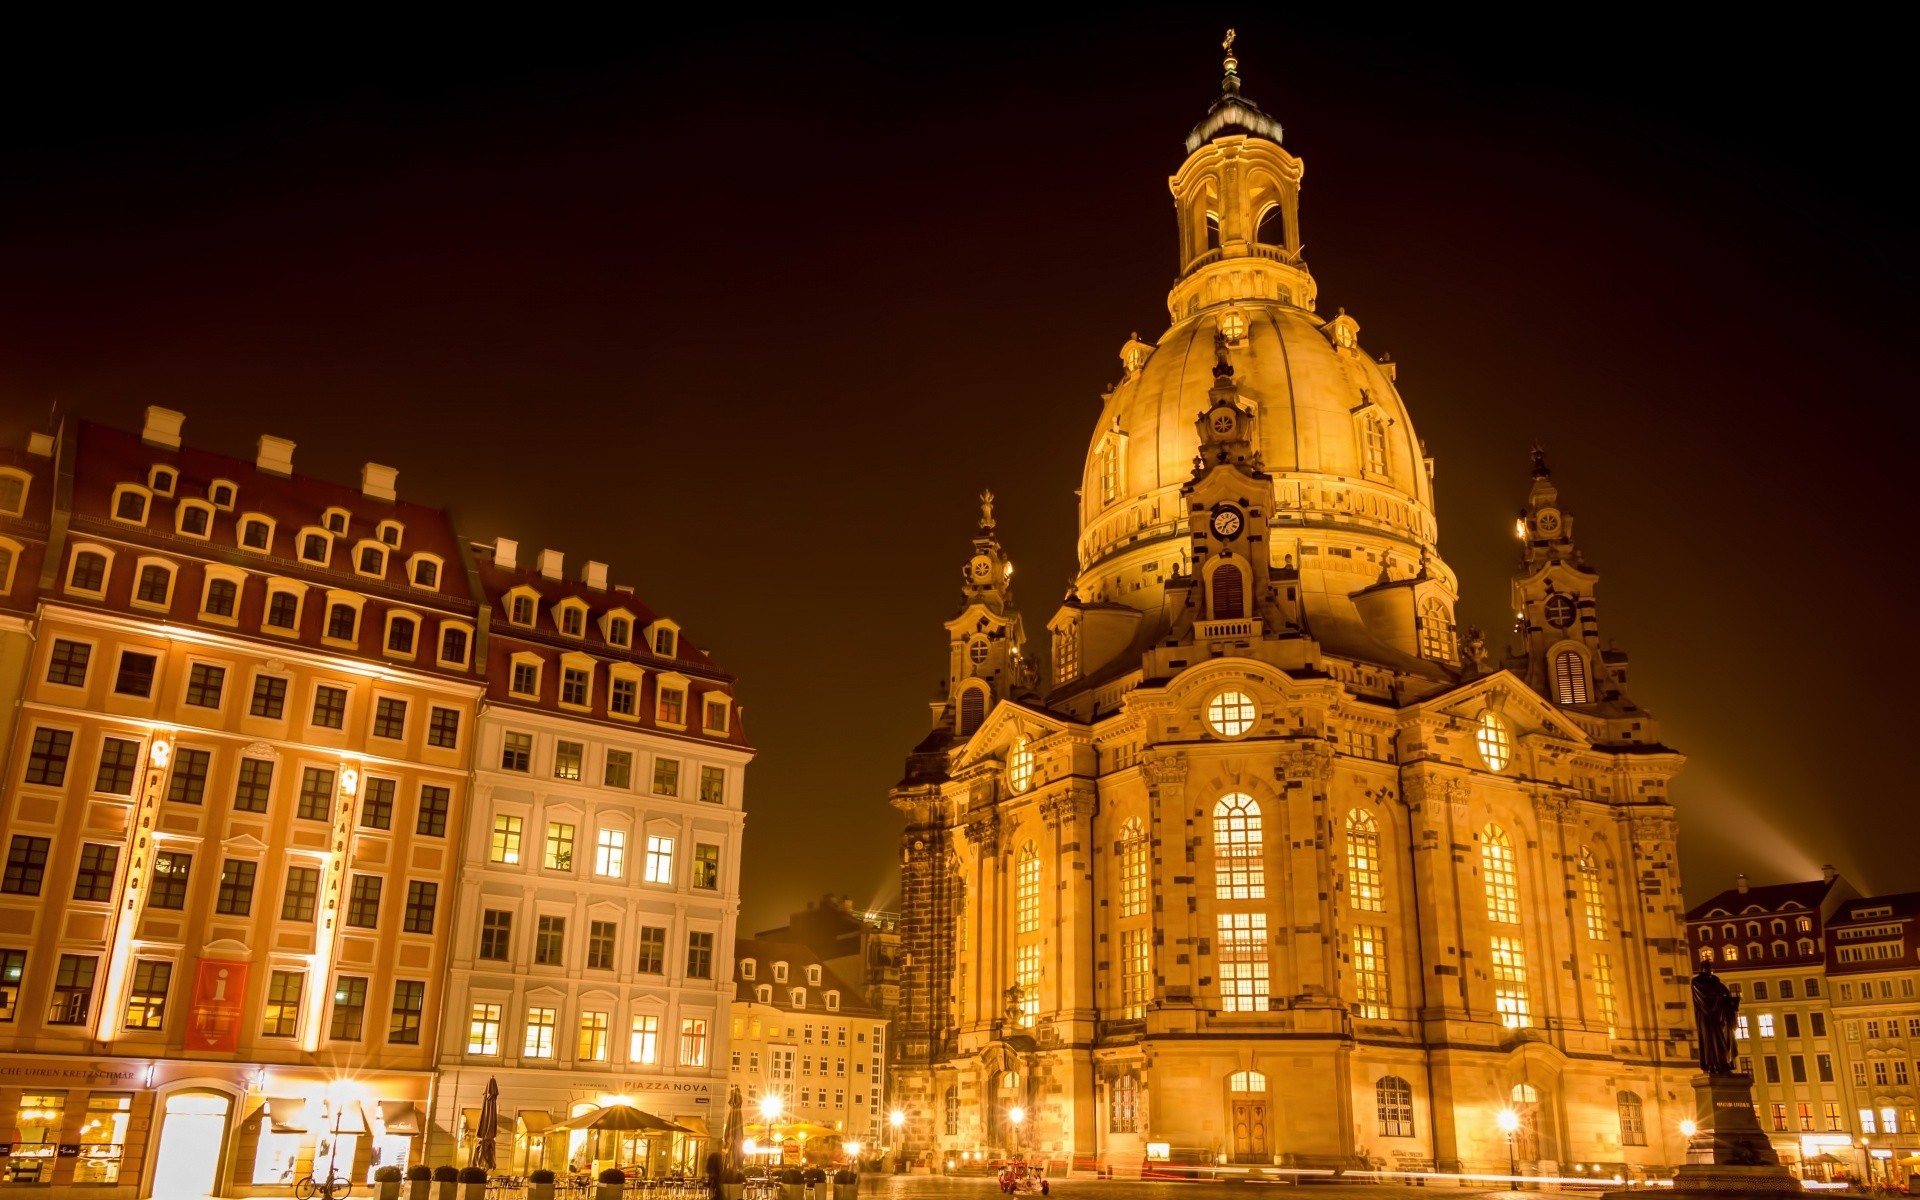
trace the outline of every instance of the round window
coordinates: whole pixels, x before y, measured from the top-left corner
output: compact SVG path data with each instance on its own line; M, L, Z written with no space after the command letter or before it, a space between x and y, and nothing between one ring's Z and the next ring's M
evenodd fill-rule
M1007 759L1007 776L1009 787L1016 793L1023 793L1030 785L1034 768L1034 756L1026 737L1018 737L1013 743Z
M985 662L989 653L989 644L985 638L975 638L969 646L969 656L972 663L977 666Z
M1489 710L1480 715L1475 736L1478 749L1489 770L1502 771L1512 760L1512 749L1511 738L1506 724L1497 713Z
M1228 690L1218 694L1209 701L1206 712L1207 722L1215 732L1224 737L1236 737L1244 734L1253 727L1256 717L1256 711L1253 698L1245 692L1237 690Z
M1545 617L1549 624L1556 629L1565 629L1571 625L1575 619L1576 611L1573 601L1564 595L1556 594L1548 598L1545 605Z

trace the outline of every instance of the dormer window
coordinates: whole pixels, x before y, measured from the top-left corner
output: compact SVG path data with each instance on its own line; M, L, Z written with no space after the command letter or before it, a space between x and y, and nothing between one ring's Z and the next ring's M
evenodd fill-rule
M609 645L626 648L630 646L632 634L632 623L629 617L617 614L608 616L605 620L605 636Z
M339 536L344 536L348 531L349 513L343 508L329 508L323 514L322 525L330 532Z
M669 658L677 657L678 627L669 621L659 621L650 627L649 638L653 653L660 657Z
M685 705L686 695L684 687L667 685L663 682L658 691L656 720L659 724L673 726L683 726L685 721Z
M267 518L251 515L241 520L239 541L243 548L264 552L269 549L273 530L273 523Z
M112 515L115 520L144 525L146 521L150 497L147 490L136 485L122 484L116 490L113 500Z
M806 991L802 988L795 988L790 991L791 1007L797 1011L804 1010L806 1006Z
M356 568L359 574L375 577L385 577L387 549L376 543L363 543L358 550Z
M757 1002L765 1004L771 1004L772 989L771 985L761 984L756 987L755 992L755 998Z
M204 502L188 500L182 500L179 505L176 516L177 532L184 536L205 539L209 536L213 508Z
M725 736L729 731L730 700L727 696L709 694L704 700L703 709L704 731L710 735Z
M784 983L787 978L787 964L784 962L777 962L774 966L774 981L778 983Z
M300 555L301 561L324 566L330 561L331 540L325 532L309 531L302 534Z
M837 990L830 990L825 993L825 1003L826 1009L830 1012L837 1012L839 1009L840 995Z
M536 610L535 599L530 591L517 591L507 597L507 609L509 622L517 626L532 627L536 619Z
M229 511L233 508L237 493L236 485L227 480L216 480L209 486L208 497L214 507L223 511Z
M173 496L178 475L171 467L156 465L150 470L149 485L153 493L162 496Z
M822 976L822 968L818 965L808 965L806 975L808 984L816 986L820 984Z
M24 502L31 476L18 470L5 469L0 471L0 516L20 516L24 511Z
M750 958L741 960L741 972L742 978L750 980L755 977L755 960Z
M440 574L441 565L438 559L430 555L416 554L410 561L409 577L412 584L417 587L432 589L437 588Z
M564 635L572 637L583 637L585 632L586 618L586 606L576 601L561 604L558 609L558 625Z
M379 523L376 532L377 539L382 543L390 547L398 547L401 543L403 527L398 521L387 520Z
M414 654L418 623L414 617L399 613L389 615L386 645L386 650L389 655L410 657Z

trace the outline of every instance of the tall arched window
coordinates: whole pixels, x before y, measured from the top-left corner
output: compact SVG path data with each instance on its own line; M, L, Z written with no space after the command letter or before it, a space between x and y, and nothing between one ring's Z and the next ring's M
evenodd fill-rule
M1216 859L1216 897L1220 899L1264 899L1263 839L1260 807L1251 796L1243 793L1230 793L1217 803L1214 812L1214 847Z
M1145 915L1147 908L1148 886L1148 847L1142 824L1138 818L1129 818L1121 828L1118 849L1120 877L1120 916L1124 918Z
M961 692L958 732L962 736L969 736L978 729L984 718L986 690L978 687L969 687Z
M1376 1082L1376 1098L1381 1136L1394 1137L1414 1137L1412 1094L1411 1086L1404 1078L1389 1075Z
M1428 599L1422 607L1419 625L1421 656L1438 661L1449 662L1454 659L1454 634L1452 620L1445 602L1436 596Z
M1483 827L1481 838L1482 871L1490 922L1504 924L1519 924L1516 860L1512 844L1506 832L1494 823Z
M1133 1133L1137 1131L1138 1085L1137 1077L1129 1072L1113 1080L1110 1092L1110 1133Z
M1586 933L1591 941L1609 941L1609 929L1605 904L1601 888L1599 868L1591 850L1583 847L1579 865L1580 887L1585 916Z
M1349 904L1354 910L1384 912L1384 897L1380 867L1378 830L1373 816L1355 808L1349 812L1346 823Z
M1576 651L1569 649L1556 654L1554 660L1554 676L1555 696L1558 703L1564 706L1589 704L1588 678L1584 658Z
M1633 1092L1624 1090L1617 1093L1617 1099L1620 1127L1620 1138L1622 1146L1645 1146L1646 1140L1643 1103L1640 1096Z
M946 1089L944 1096L944 1125L945 1135L950 1137L958 1136L960 1119L960 1098L956 1087L951 1086Z
M1230 563L1217 566L1211 577L1212 611L1213 619L1220 620L1242 619L1245 615L1244 578L1239 567Z
M1038 932L1040 925L1040 900L1041 866L1034 841L1027 841L1020 850L1016 870L1016 931L1021 934Z
M1381 476L1388 475L1387 441L1385 425L1377 412L1368 411L1360 419L1364 469L1366 473Z

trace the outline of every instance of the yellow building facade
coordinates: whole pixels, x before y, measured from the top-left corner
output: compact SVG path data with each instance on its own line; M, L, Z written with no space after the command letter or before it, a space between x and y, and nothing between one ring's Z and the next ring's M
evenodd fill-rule
M908 1152L936 1163L978 1151L1111 1171L1372 1168L1507 1172L1510 1151L1525 1173L1642 1172L1681 1162L1693 1067L1670 779L1683 762L1626 692L1627 659L1601 641L1594 588L1551 473L1537 452L1515 530L1521 561L1511 586L1520 650L1498 664L1453 615L1459 585L1439 554L1431 464L1396 386L1397 366L1364 352L1354 317L1320 315L1299 239L1302 162L1282 146L1280 125L1243 96L1231 56L1221 97L1187 139L1188 158L1171 180L1183 269L1168 298L1170 328L1155 341L1130 338L1087 449L1080 494L1079 578L1050 622L1047 677L1028 651L989 495L962 577L963 608L948 625L948 691L891 800L903 813L903 975L894 1071Z

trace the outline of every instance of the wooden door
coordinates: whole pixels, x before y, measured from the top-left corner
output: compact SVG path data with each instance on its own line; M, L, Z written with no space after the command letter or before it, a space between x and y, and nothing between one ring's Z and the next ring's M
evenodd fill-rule
M1267 1129L1267 1103L1263 1100L1237 1100L1232 1101L1233 1141L1233 1157L1239 1161L1257 1160L1269 1161L1271 1157Z

